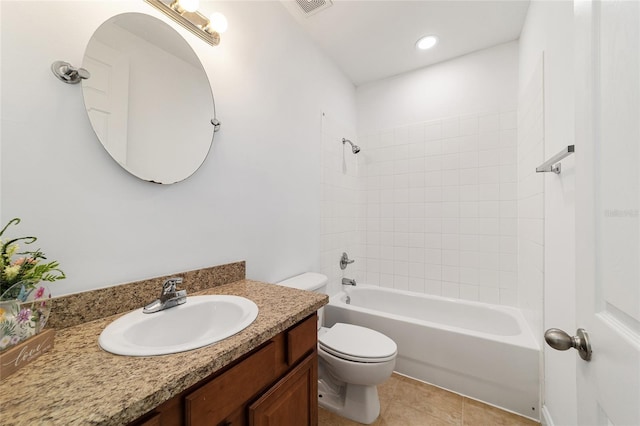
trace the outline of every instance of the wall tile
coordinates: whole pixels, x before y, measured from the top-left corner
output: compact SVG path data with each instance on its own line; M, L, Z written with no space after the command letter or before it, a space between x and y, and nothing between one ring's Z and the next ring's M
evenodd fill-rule
M459 288L460 294L459 298L466 300L475 301L479 301L479 287L474 285L460 284Z
M457 153L453 154L443 154L442 157L441 166L442 164L442 170L455 170L459 169L459 155L460 154Z
M442 266L440 265L428 265L425 269L425 278L431 280L441 280L442 276Z
M442 281L444 281L452 283L458 283L460 279L460 270L459 266L444 266L443 264L442 271Z
M425 263L423 262L409 262L408 276L411 277L416 278L420 278L424 279L425 277Z
M421 143L410 143L408 146L408 154L409 158L424 157L426 154L426 148L424 142L419 142Z
M360 206L346 188L359 186L356 180L343 185L340 168L323 170L324 180L345 186L345 191L328 190L327 196L332 200L340 197L342 207L327 207L323 211L323 229L342 229L348 234L349 225L362 230L355 238L362 241L358 246L367 259L358 265L358 272L373 283L389 287L490 303L513 303L517 300L518 234L520 227L532 242L542 240L539 210L531 209L537 203L540 184L530 173L524 176L523 194L530 198L519 197L518 161L532 161L529 156L519 157L516 111L488 112L459 116L391 129L361 138L359 143L370 145L365 162L360 164ZM321 239L323 245L338 250L341 242L346 240L342 238ZM531 244L523 248L534 259L540 259L538 247ZM348 211L355 211L363 219L346 225ZM327 157L340 164L343 157L338 153ZM539 135L540 124L533 120L532 126ZM518 221L520 211L527 211L523 222ZM539 266L540 260L532 260L531 267Z
M501 147L501 133L497 131L492 131L494 132L484 133L478 135L478 150L486 150L497 149Z
M477 238L478 246L477 250L486 253L496 253L500 252L500 237L496 235L478 235ZM498 270L499 268L496 266L494 269Z
M462 218L477 218L479 215L479 206L477 201L461 201L459 204L459 212L460 212L459 216Z
M479 301L481 302L495 304L500 304L500 288L492 288L480 286L479 290Z
M393 141L393 145L397 147L400 147L401 145L405 145L409 143L409 128L406 126L402 127L399 127L395 129L394 128L393 136L394 140Z
M442 172L440 171L430 171L426 172L425 170L425 186L429 187L434 186L441 186L442 184Z
M438 121L437 122L433 122L426 124L425 129L425 137L427 141L436 140L442 139L442 123Z
M439 234L443 232L443 219L441 218L425 218L424 221L425 229L424 233L435 233Z
M447 119L442 121L442 138L450 138L459 136L460 132L459 125L459 120L457 116L453 118Z
M381 273L379 278L380 280L380 285L381 287L394 288L394 275L392 274L385 274Z
M496 132L500 129L500 114L496 113L489 114L481 114L478 120L479 134L485 133Z
M413 292L420 293L425 293L425 279L423 278L409 277L408 286L408 290Z
M472 284L474 285L478 284L478 269L469 267L460 267L460 283L468 284Z
M425 128L424 124L413 125L408 127L408 144L424 144L425 138Z
M461 153L466 152L475 152L477 153L479 145L479 136L474 134L472 135L468 135L462 136L457 139L459 143L459 150Z
M447 250L443 249L442 252L442 265L453 266L459 266L460 261L459 258L459 253L461 253L457 250Z
M442 281L438 280L425 280L424 283L425 293L435 295L442 295Z
M452 283L446 282L442 282L442 296L447 297L456 298L460 298L459 284Z
M442 155L458 153L460 152L460 138L452 138L450 139L444 140L442 143Z
M460 219L458 218L442 218L442 225L441 232L445 234L455 234L460 233Z
M474 167L470 168L459 170L459 181L461 185L478 184L478 167ZM461 158L465 155L461 154Z
M460 190L459 186L455 185L451 185L447 186L443 186L442 199L443 202L452 202L459 201L460 199Z
M515 111L509 111L507 112L502 112L500 115L500 130L511 129L517 129L517 115Z
M426 249L425 250L425 263L428 265L441 265L442 261L442 251L439 249L434 249L428 248Z
M460 135L473 135L478 133L478 119L477 115L468 116L460 117L459 123L460 129Z

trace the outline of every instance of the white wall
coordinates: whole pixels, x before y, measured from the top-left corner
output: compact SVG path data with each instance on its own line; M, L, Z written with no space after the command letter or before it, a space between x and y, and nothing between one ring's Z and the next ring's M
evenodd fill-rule
M19 232L39 236L38 246L52 259L59 260L69 278L54 285L55 296L243 259L247 261L247 276L270 282L320 266L320 193L321 111L329 112L348 124L355 123L355 87L311 43L278 2L217 2L204 5L225 13L231 25L217 48L210 46L173 23L143 1L55 2L1 2L2 152L2 223L17 215L23 219ZM217 113L223 125L202 168L186 181L170 186L154 185L134 178L116 164L97 141L86 117L80 86L64 85L51 74L50 64L58 59L81 65L86 44L97 26L115 14L134 11L152 15L169 23L189 42L204 64L215 94Z
M520 40L520 94L524 92L526 83L530 80L537 63L544 51L544 148L545 156L549 157L574 142L574 85L572 77L575 72L573 58L573 1L532 1ZM562 172L559 176L549 173L544 176L544 323L538 333L547 328L556 327L572 333L576 330L575 315L575 240L574 157L569 157L562 161ZM576 356L565 352L555 351L544 344L544 399L546 420L559 425L577 424L576 380Z
M358 132L362 134L377 130L393 128L404 125L483 111L512 110L516 107L518 52L518 42L511 42L463 56L459 58L379 81L359 86L357 90L358 120Z
M359 237L358 257L366 262L359 262L358 277L371 284L471 300L513 305L517 302L516 213L516 101L518 44L513 42L471 54L457 59L358 88L358 129L364 162L362 187L364 194L360 221L365 227Z

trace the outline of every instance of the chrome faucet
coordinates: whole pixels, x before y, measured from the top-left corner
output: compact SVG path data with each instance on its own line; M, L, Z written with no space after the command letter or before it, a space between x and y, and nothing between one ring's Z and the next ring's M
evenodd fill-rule
M342 285L347 285L356 286L356 282L355 279L343 278L342 279Z
M154 313L185 303L186 301L187 294L186 290L177 290L176 287L182 284L183 279L179 277L167 279L163 284L160 297L144 307L143 309L143 313Z

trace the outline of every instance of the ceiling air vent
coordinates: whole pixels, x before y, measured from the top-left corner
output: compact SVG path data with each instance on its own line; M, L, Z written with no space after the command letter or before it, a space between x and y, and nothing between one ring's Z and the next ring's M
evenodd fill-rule
M303 12L303 15L307 17L312 15L333 5L332 0L296 0L296 2Z

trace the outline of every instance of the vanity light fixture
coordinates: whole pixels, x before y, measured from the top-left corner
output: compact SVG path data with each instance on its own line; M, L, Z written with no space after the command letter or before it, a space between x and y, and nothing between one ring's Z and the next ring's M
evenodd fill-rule
M426 50L430 49L435 46L438 42L438 37L434 35L429 35L427 36L421 37L416 43L416 48L420 50Z
M220 42L220 34L226 30L227 26L226 18L221 13L213 13L210 19L197 11L199 4L199 0L144 0L171 18L185 28L211 45L216 47Z

